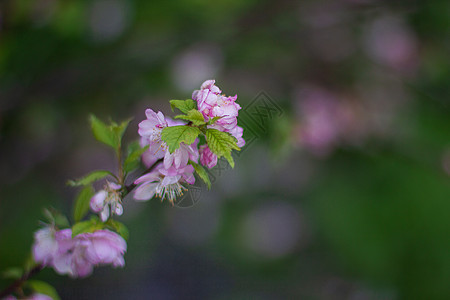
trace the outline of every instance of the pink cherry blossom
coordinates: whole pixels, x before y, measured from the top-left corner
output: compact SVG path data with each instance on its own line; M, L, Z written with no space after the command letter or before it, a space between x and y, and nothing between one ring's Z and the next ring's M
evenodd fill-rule
M90 206L93 212L100 213L100 219L104 222L109 218L110 214L122 215L123 211L123 207L121 203L121 197L119 191L121 188L121 186L115 183L108 182L104 189L98 192L91 198L90 202Z
M125 263L123 257L127 247L125 240L118 234L108 230L99 230L92 233L83 233L72 238L72 229L65 229L57 231L51 228L54 233L50 235L42 229L35 234L35 243L33 247L33 251L34 257L37 262L42 262L49 266L53 267L58 274L67 274L72 277L84 277L90 275L95 265L105 265L110 264L114 267L122 267ZM48 244L52 244L52 247L41 247L43 241Z
M125 263L123 256L127 249L127 245L124 239L118 234L108 230L99 230L92 233L84 233L76 236L75 239L85 247L83 255L85 259L94 265L107 264L111 264L115 267L123 267Z
M238 112L241 108L239 104L236 103L237 95L228 97L220 94L221 90L213 84L216 82L213 80L207 80L202 85L200 90L194 91L192 98L193 100L197 101L198 109L207 119L211 119L215 117L223 117L215 122L225 129L229 130L233 128L237 125L237 120Z
M245 145L245 141L243 138L243 128L239 126L236 126L227 132L231 133L230 134L234 136L237 140L237 145L238 147L242 147Z
M180 147L172 153L166 151L164 158L164 168L168 169L172 166L175 166L177 168L183 168L187 165L189 160L194 162L198 162L199 155L197 146L199 141L197 138L194 143L190 145L186 145L185 143L180 143Z
M32 251L33 251L33 256L35 261L44 265L49 265L52 263L53 257L58 248L58 245L55 239L55 229L49 226L41 229L37 231L34 235L35 241Z
M134 193L134 199L141 201L145 201L154 197L155 195L163 200L167 198L172 205L175 199L183 194L183 191L187 190L181 183L195 184L195 178L193 174L194 170L191 164L181 168L177 168L173 165L167 169L162 166L138 178L134 183L138 185Z
M204 144L206 145L201 145L199 150L200 156L200 162L202 165L207 167L211 169L213 167L217 165L218 156L213 153L212 152L208 146L208 145Z

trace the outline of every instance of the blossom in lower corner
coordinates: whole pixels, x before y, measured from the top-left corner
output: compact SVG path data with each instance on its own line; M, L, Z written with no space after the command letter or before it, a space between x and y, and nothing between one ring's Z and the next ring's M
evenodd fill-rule
M38 293L34 293L24 298L21 297L20 299L27 300L53 300L50 296L43 294ZM14 296L10 295L8 296L1 299L3 300L16 300L18 299Z
M105 229L96 231L92 233L82 233L72 238L72 229L55 230L53 235L45 237L52 240L52 245L56 243L56 248L47 248L48 252L37 250L32 251L36 262L44 263L48 266L52 266L58 274L67 274L72 277L86 277L92 273L94 266L111 264L114 267L124 266L125 262L123 256L127 248L126 242L121 236L114 232ZM41 236L36 233L34 249L38 248L42 241L37 239ZM43 256L47 260L42 260Z
M98 192L91 198L90 202L90 206L93 211L100 214L100 219L104 222L108 219L111 214L122 215L123 211L123 207L121 203L121 198L119 190L122 188L119 184L108 182L104 189Z

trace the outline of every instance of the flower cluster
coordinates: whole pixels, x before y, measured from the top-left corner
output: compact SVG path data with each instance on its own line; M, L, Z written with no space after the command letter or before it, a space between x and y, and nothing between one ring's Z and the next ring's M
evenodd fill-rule
M127 246L125 240L118 234L108 230L100 230L90 233L83 233L72 237L72 229L67 229L57 230L53 227L49 226L39 230L35 234L35 242L33 246L33 257L36 262L41 263L45 266L53 267L56 272L60 274L67 274L72 277L84 277L91 274L95 265L106 265L110 264L116 267L123 267L125 263L123 256L126 251Z
M209 147L208 143L200 145L198 137L190 144L180 142L175 151L171 152L166 142L162 139L162 134L165 128L185 125L190 126L192 122L191 116L197 116L194 120L203 130L214 129L228 133L235 138L237 147L241 147L245 145L243 137L243 128L237 125L238 111L242 108L236 103L237 95L230 97L220 94L221 90L214 84L215 80L207 80L202 84L201 89L192 93L193 106L183 111L188 114L179 117L188 121L188 124L165 117L162 112L156 112L151 109L145 111L147 119L139 123L138 133L141 137L140 143L142 147L148 146L148 150L143 155L143 161L148 167L157 164L150 173L145 174L133 182L138 186L134 194L135 200L148 200L156 196L162 199L167 199L173 204L175 199L187 189L182 184L195 184L193 164L199 164L211 168L217 164L218 156Z
M192 99L196 101L198 106L198 110L203 114L205 120L209 121L218 118L214 125L208 125L208 128L212 128L229 133L237 139L237 146L242 148L245 144L245 140L243 138L243 128L237 125L238 112L241 108L237 102L236 104L237 95L233 96L226 96L221 94L222 91L215 85L215 80L207 80L201 85L201 89L193 92ZM210 168L214 167L217 163L217 157L209 149L206 145L200 152L200 160L201 164Z
M196 179L194 173L210 188L211 182L206 168L213 168L222 156L234 168L233 150L240 151L245 144L243 137L243 128L237 125L238 112L242 108L236 102L237 96L225 96L215 84L215 80L207 80L202 84L200 89L193 92L192 99L182 100L169 100L172 108L182 112L173 119L167 117L161 112L150 109L145 110L146 119L139 123L140 143L132 143L126 148L121 141L131 119L118 123L111 121L108 125L92 115L90 119L92 131L96 139L114 150L118 164L117 174L104 170L96 170L79 179L68 181L69 186L83 187L74 203L72 225L67 217L55 210L44 210L49 225L35 232L32 251L35 264L33 269L24 266L24 273L10 288L13 292L8 299L15 299L15 295L24 296L21 289L34 269L44 267L51 267L59 274L64 274L74 278L89 276L97 265L111 265L116 268L125 266L124 255L127 249L128 228L113 217L124 214L123 200L126 195L134 190L133 195L135 200L146 201L156 196L173 204L187 189L186 185L194 184ZM41 288L28 285L31 290L27 299L51 299ZM138 169L141 163L149 169L129 185L125 184L130 181L129 174ZM95 192L93 183L100 180L106 180L104 188ZM86 220L89 209L100 217L92 216Z

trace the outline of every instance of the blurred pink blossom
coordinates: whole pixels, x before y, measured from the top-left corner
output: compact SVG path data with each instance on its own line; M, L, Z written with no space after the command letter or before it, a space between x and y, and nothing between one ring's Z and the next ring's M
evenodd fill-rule
M125 240L118 234L108 230L99 230L92 233L83 233L72 238L72 229L65 229L57 231L53 230L53 235L42 234L42 229L40 229L41 234L36 234L33 254L36 262L41 262L48 266L52 266L58 274L67 274L72 277L84 277L91 274L94 266L99 265L111 264L115 267L122 267L125 263L123 257L127 247ZM52 247L40 247L43 242L43 237L47 244L51 243ZM56 243L56 247L52 246Z

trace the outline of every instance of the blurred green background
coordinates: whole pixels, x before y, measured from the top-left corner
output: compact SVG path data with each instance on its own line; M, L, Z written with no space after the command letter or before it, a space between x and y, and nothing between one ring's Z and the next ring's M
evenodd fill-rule
M74 280L45 269L37 278L51 282L64 299L450 299L450 2L444 0L418 1L336 0L311 1L199 0L156 1L138 0L2 0L0 10L0 269L21 265L29 253L34 231L39 228L43 207L52 206L69 214L76 189L66 187L65 182L97 168L115 170L113 152L95 141L89 130L88 117L92 112L104 120L134 117L126 136L129 142L137 138L137 125L144 117L145 107L171 114L168 99L185 99L207 79L213 78L227 95L238 94L247 145L236 159L236 169L216 172L212 191L202 191L200 200L190 208L179 208L154 200L141 204L127 198L122 220L131 230L125 269L97 268L90 278ZM278 108L277 113L267 109L267 105ZM9 283L1 278L0 288ZM263 116L254 115L255 106Z

